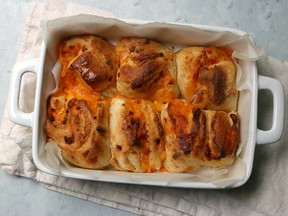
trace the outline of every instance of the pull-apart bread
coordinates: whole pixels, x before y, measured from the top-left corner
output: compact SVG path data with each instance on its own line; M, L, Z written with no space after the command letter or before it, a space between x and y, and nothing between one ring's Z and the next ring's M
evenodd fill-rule
M179 96L179 92L176 80L176 65L174 59L174 52L170 49L152 40L140 38L123 38L118 41L116 48L116 52L120 59L120 67L117 76L117 89L118 93L129 98L137 99L142 98L149 99L155 101L165 101L177 98Z
M166 159L164 163L165 168L170 172L184 172L191 171L197 168L205 166L212 167L221 167L230 165L234 162L236 150L238 146L239 138L239 119L236 112L227 113L223 111L202 110L193 106L193 104L179 100L175 100L166 104L161 113L161 120L164 130L165 137Z
M116 40L116 46L99 37L90 35L85 35L68 39L60 45L59 57L62 67L58 91L49 97L48 102L46 128L48 139L55 142L61 148L63 157L73 164L84 168L101 169L110 166L117 170L133 172L189 172L204 167L220 167L230 165L234 162L239 141L239 118L237 112L237 104L238 94L235 83L236 69L232 58L231 51L225 48L203 47L191 47L182 49L175 54L172 50L159 43L149 39L128 37Z
M61 149L63 157L75 165L86 168L96 169L100 169L109 165L111 156L110 145L109 118L109 108L110 100L102 96L110 89L115 87L116 73L119 66L119 62L115 50L115 46L99 37L93 36L79 36L64 41L60 46L60 60L62 67L58 89L58 91L50 96L48 100L48 114L46 124L46 131L49 138L57 143Z
M159 113L154 108L152 102L141 100L135 100L114 98L111 103L110 112L111 113L110 118L111 144L112 155L111 164L118 170L122 170L136 172L153 172L159 170L162 165L162 160L161 155L164 151L163 138L162 140L163 134Z
M181 50L176 53L177 71L177 80L180 91L183 98L189 101L199 108L214 110L233 111L237 111L238 92L236 88L236 68L232 58L232 53L228 48L205 47L189 47Z
M74 37L63 42L60 46L60 54L59 58L62 65L63 66L61 74L63 77L69 71L77 72L89 87L95 91L102 92L110 88L115 87L115 83L116 75L119 65L119 61L115 51L115 46L109 42L100 37L89 35L83 35L85 36Z
M90 106L88 102L84 100L79 100L75 98L71 99L61 96L51 96L48 111L48 119L46 122L46 131L48 136L61 148L63 157L71 163L84 168L99 169L103 168L109 165L109 161L111 156L110 149L110 138L108 122L109 120L109 105L108 101L96 102L94 107Z

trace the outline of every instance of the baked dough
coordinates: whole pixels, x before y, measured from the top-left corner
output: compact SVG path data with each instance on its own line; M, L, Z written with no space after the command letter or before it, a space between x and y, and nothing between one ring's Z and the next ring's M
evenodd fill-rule
M180 50L175 56L172 50L152 40L140 38L124 38L119 40L116 47L98 36L85 35L68 39L60 44L60 60L62 67L58 90L48 98L46 130L49 141L54 141L60 148L65 159L77 166L92 169L102 169L111 165L117 170L133 172L150 172L165 171L178 173L183 172L189 172L202 167L218 167L229 166L234 162L239 141L239 118L237 112L237 106L238 92L235 86L236 69L229 49L225 48L206 47L191 47ZM176 61L178 72L176 81Z
M109 165L109 161L111 157L110 148L109 117L109 102L107 101L95 102L94 109L89 109L85 100L79 100L62 94L61 96L50 97L48 108L48 115L46 123L46 132L49 139L57 143L57 145L61 148L63 157L70 162L80 167L94 169L102 169Z
M164 106L161 115L161 120L165 135L165 143L166 159L164 163L165 168L170 172L187 172L192 171L196 168L205 166L210 167L220 167L230 165L233 163L238 145L239 139L239 120L236 112L227 113L223 111L217 111L201 110L190 103L179 100L174 100Z
M130 100L117 98L113 98L111 103L110 112L111 148L112 153L111 164L118 170L137 172L153 172L159 170L162 165L162 159L161 155L164 150L162 135L163 135L162 127L160 121L159 113L155 112L152 103L142 100Z
M117 89L118 93L129 98L140 99L149 99L155 101L168 101L177 98L179 94L178 87L176 81L176 65L174 59L174 52L163 45L149 39L137 38L123 38L118 41L116 48L116 52L120 59L120 67L117 76Z
M238 94L236 87L236 70L231 51L227 48L205 47L189 47L181 50L176 53L177 71L177 80L181 94L185 99L191 102L196 106L200 108L212 110L221 110L229 112L237 110Z
M57 91L48 98L47 119L45 127L47 136L60 147L63 157L73 164L84 168L97 169L101 169L109 165L110 157L111 159L109 124L109 97L114 96L116 92L116 73L119 66L119 61L115 50L115 46L99 37L91 35L84 35L71 38L61 43L59 50L59 58L62 65L61 74Z
M60 46L60 53L59 58L63 68L61 75L64 76L68 72L75 72L79 73L84 81L95 91L103 91L110 87L114 87L115 89L116 74L119 67L119 60L116 54L115 46L109 42L100 37L95 36L91 35L84 35L80 36L74 37L64 41Z

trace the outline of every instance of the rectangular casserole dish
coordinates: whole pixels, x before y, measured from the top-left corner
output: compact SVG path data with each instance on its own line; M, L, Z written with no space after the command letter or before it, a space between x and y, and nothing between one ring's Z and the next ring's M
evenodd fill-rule
M248 37L246 33L238 30L218 27L170 23L157 23L135 20L119 20L86 15L73 16L42 24L45 33L40 57L29 61L22 62L16 65L12 73L10 87L9 117L12 122L33 128L32 145L32 155L35 165L41 170L50 174L80 179L133 184L193 188L229 188L241 186L248 180L251 174L256 143L260 144L276 142L280 138L283 130L284 102L284 93L282 85L278 80L258 75L253 41ZM235 164L234 171L229 172L216 181L206 178L200 178L187 174L159 173L133 173L110 170L88 170L61 165L56 168L51 166L47 161L45 125L48 93L55 88L55 79L51 71L57 60L58 44L66 37L82 34L95 34L103 37L113 42L121 37L130 36L144 37L156 40L173 47L179 48L191 45L212 46L226 45L235 48L235 57L239 58L238 63L242 70L241 77L241 83L238 111L241 120L240 137L241 152L239 156L241 163ZM259 89L268 89L273 94L273 120L271 130L263 131L257 128L257 98ZM30 113L25 113L20 110L19 103L20 88L22 75L27 72L33 72L37 75L34 111Z

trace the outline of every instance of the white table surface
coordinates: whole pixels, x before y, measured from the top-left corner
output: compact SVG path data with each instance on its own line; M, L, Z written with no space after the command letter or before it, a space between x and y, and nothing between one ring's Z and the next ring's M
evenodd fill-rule
M128 18L144 19L148 20L167 21L197 24L214 25L228 27L239 29L249 33L255 40L258 45L265 48L267 55L275 57L281 60L288 61L288 1L284 0L244 0L240 1L226 0L198 0L194 1L184 0L100 0L71 0L74 2L96 7L116 13ZM64 216L69 215L133 215L125 212L48 190L36 182L23 178L15 176L11 176L0 170L0 215L60 215ZM0 75L0 124L8 94L9 81L13 65L15 62L20 40L24 25L25 18L28 12L31 0L16 0L6 1L2 0L0 7L0 64L1 68Z

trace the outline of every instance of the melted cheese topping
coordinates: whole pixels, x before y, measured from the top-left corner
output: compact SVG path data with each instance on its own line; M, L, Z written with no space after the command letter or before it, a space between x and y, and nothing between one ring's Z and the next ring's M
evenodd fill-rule
M111 115L110 118L111 140L112 158L111 163L116 169L137 172L153 172L159 170L162 165L162 158L161 154L164 150L162 139L162 128L158 114L153 108L153 104L148 101L140 100L131 100L116 98L112 100L110 111Z
M63 66L63 69L60 76L64 77L68 71L73 71L79 73L84 82L91 87L94 91L103 91L110 87L115 87L116 74L119 66L119 60L116 54L115 46L110 43L99 37L86 35L86 36L77 37L64 41L60 46L60 50L59 59Z
M176 78L176 69L175 56L172 50L154 41L140 38L124 38L119 40L116 47L103 39L92 35L85 35L72 38L61 43L59 50L59 56L62 67L58 91L50 96L48 102L46 128L47 136L61 148L63 157L76 166L93 169L102 169L111 165L117 170L136 172L190 172L199 167L213 167L226 166L232 164L234 160L239 140L239 118L236 112L238 92L235 88L235 79L236 73L230 50L225 48L203 47L195 47L183 49L176 54L178 73ZM180 89L183 99L179 96L178 84Z
M119 62L113 45L101 38L94 36L81 36L64 41L60 46L60 60L62 67L58 91L49 97L48 106L47 119L45 127L48 137L57 143L57 145L61 148L63 157L70 162L83 168L100 169L108 166L111 156L110 146L109 113L109 109L110 99L102 96L108 89L115 88L115 77ZM98 85L100 80L100 88Z
M116 47L116 51L120 59L120 68L117 77L117 89L120 94L130 98L143 98L155 101L168 101L177 98L179 94L179 92L176 81L176 66L174 60L174 55L173 51L154 41L146 39L136 38L124 38L119 40Z
M238 93L236 89L236 68L233 61L231 52L228 48L202 47L189 47L181 50L176 54L177 70L178 71L177 80L181 94L187 100L191 101L197 107L205 109L231 111L237 111Z
M213 111L203 110L194 107L191 103L179 100L175 100L165 105L161 113L161 120L165 134L165 143L167 158L164 163L166 169L171 172L187 172L195 168L203 166L217 167L231 165L235 159L235 155L239 140L239 120L236 112L228 113L221 111Z

